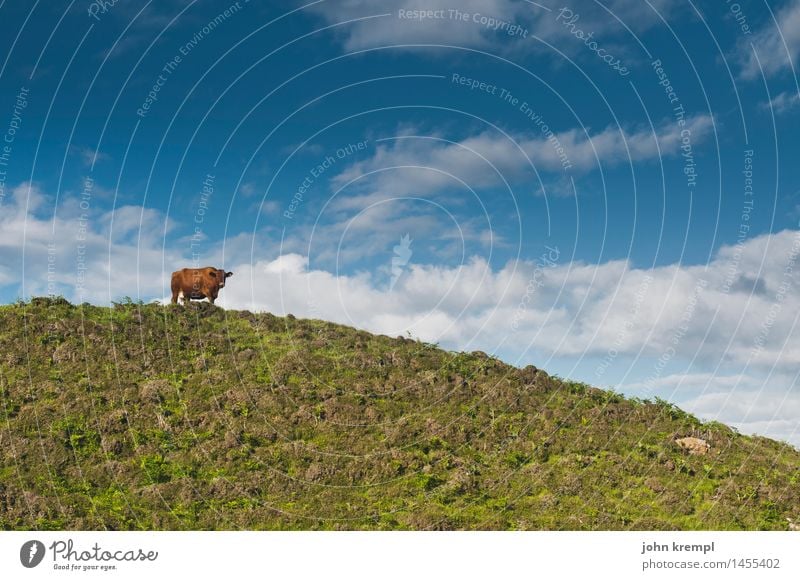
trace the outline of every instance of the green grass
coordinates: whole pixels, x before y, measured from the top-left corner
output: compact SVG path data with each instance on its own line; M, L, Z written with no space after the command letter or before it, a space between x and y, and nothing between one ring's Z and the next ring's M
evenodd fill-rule
M109 309L42 298L0 307L0 526L4 529L643 529L788 529L788 519L800 521L800 451L763 437L747 437L718 422L704 423L664 400L643 401L551 376L532 367L517 369L481 353L454 353L409 338L378 336L328 322L224 310L201 303L180 308L121 301ZM704 456L690 456L673 442L690 434L707 440L712 450Z

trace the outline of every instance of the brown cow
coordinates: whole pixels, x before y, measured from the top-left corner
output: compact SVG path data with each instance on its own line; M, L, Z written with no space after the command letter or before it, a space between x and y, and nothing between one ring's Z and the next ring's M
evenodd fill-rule
M233 272L225 272L224 270L211 267L203 268L186 268L172 273L171 281L172 303L176 304L181 297L184 303L192 299L201 300L206 297L212 305L218 295L220 289L224 287L227 278L233 275Z

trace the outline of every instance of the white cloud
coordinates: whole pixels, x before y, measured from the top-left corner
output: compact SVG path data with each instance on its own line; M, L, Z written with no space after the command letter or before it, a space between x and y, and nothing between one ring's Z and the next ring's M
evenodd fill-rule
M530 51L544 48L532 36L543 38L552 43L565 40L563 48L569 51L580 50L579 43L572 42L562 26L555 21L557 10L565 4L552 0L540 0L533 2L522 0L465 0L455 3L445 0L392 0L376 3L365 0L349 0L345 2L323 2L309 9L331 24L383 14L388 16L357 21L338 31L346 50L357 50L379 46L410 44L438 44L474 48L493 52ZM599 35L609 35L625 30L620 21L633 30L640 32L660 22L659 15L668 19L676 5L672 0L651 0L650 5L639 0L614 0L602 6L590 0L573 0L569 7L580 16L582 27ZM402 10L404 14L414 10L443 11L441 18L415 19L398 17ZM481 16L516 25L527 34L503 27L496 31L486 25ZM456 8L469 16L465 20L456 19L447 10Z
M264 272L268 274L279 274L296 275L304 273L307 269L308 263L308 259L298 254L287 254L278 257L264 266Z
M728 367L722 372L684 372L663 376L653 383L631 382L626 385L626 391L645 398L650 398L655 394L673 402L685 410L707 421L721 421L744 433L768 436L800 445L800 392L797 388L795 371L777 372L772 369L750 369L744 373L731 374L733 369Z
M510 23L531 23L541 9L526 3L504 0L464 0L455 4L446 0L427 0L423 2L412 0L391 0L377 4L361 0L351 0L337 3L323 2L310 9L330 23L342 22L382 14L387 16L367 19L352 23L342 33L346 50L359 50L365 48L398 44L433 43L488 49L497 42L497 35L478 23L447 18L411 19L398 16L415 10L430 11L442 11L449 15L448 10L456 8L465 13L482 13ZM511 39L506 35L506 42L520 39Z
M673 351L676 358L746 364L756 367L796 365L800 362L800 333L793 318L800 310L798 295L800 232L785 231L755 238L738 248L724 247L707 267L670 265L649 269L632 268L625 260L600 264L562 263L542 268L531 262L510 262L500 270L492 270L483 259L475 256L459 267L411 263L392 292L370 274L335 276L326 271L313 269L298 255L237 266L240 284L226 288L225 305L310 316L312 303L319 317L391 335L411 333L458 348L469 343L490 351L502 347L512 359L531 347L541 352L566 356L603 355L612 344L620 354L654 356ZM727 282L733 276L736 281L744 271L753 275L760 270L754 292ZM273 292L250 295L250 288L271 288ZM525 297L530 279L540 282ZM524 297L526 306L519 312ZM511 328L516 318L518 329Z
M255 195L259 191L256 183L251 181L242 183L239 189L239 193L246 197L251 197Z
M446 187L463 189L462 181L469 187L503 186L505 180L511 183L521 178L533 179L534 171L563 172L566 163L575 171L583 172L606 166L657 159L659 155L672 158L680 153L682 128L673 122L666 121L655 130L622 128L610 126L600 131L573 129L554 134L554 139L543 135L513 134L509 137L489 131L456 142L443 139L437 136L405 134L400 138L378 144L374 154L368 159L354 163L333 179L333 186L341 187L353 180L368 176L369 180L360 179L356 186L367 187L374 192L363 196L349 196L336 201L335 207L342 210L362 208L369 204L395 195L429 193ZM711 134L713 123L711 116L701 115L687 119L686 129L690 130L695 147ZM395 166L402 169L387 170Z
M800 447L800 392L796 391L792 382L777 382L764 375L760 380L750 380L755 384L753 388L743 387L739 381L738 388L730 388L723 384L721 390L715 386L716 381L712 379L709 386L709 391L683 402L681 406L686 410L705 420L715 420L724 422L746 433L755 433L787 441ZM729 380L735 377L722 377ZM782 391L775 386L784 387Z
M754 35L743 37L739 45L739 57L742 77L748 79L760 78L762 69L765 76L769 77L790 69L800 53L800 3L796 0L789 0L775 15L775 20L769 19Z
M88 167L91 167L99 161L106 161L111 159L110 155L88 147L80 147L73 145L69 147L71 152L79 156L83 164Z
M64 294L68 299L105 303L126 295L136 298L161 296L169 273L162 277L161 267L181 262L180 253L162 248L165 223L169 229L172 224L157 210L135 206L124 206L113 212L96 209L81 210L76 199L62 196L62 206L54 216L51 198L35 184L24 183L12 189L4 201L0 219L0 271L14 272L15 276L3 284L24 283L25 296L45 295L50 291ZM75 288L81 275L85 280L82 290Z
M800 97L799 93L786 91L779 94L766 103L762 104L762 108L772 110L777 114L783 114L796 107L800 102Z

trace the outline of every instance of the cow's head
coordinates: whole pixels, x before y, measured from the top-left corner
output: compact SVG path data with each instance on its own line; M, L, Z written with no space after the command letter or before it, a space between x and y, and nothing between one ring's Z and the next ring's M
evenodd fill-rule
M220 288L224 287L227 278L233 275L233 272L226 272L222 269L218 269L214 272L212 272L212 275L218 283Z

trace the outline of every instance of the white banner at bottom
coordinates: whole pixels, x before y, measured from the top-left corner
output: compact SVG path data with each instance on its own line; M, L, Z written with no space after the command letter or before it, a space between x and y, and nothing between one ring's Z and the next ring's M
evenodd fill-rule
M543 574L584 574L588 577L645 578L695 577L700 578L800 578L800 533L789 532L246 532L0 532L0 572L3 578L76 578L109 579L182 577L339 578L372 580L387 578L541 578Z

